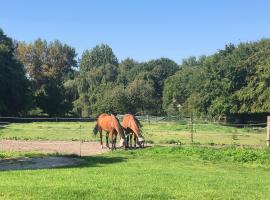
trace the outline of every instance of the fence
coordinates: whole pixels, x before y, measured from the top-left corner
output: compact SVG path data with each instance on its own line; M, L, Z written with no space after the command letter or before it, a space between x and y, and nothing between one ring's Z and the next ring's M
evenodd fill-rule
M266 145L265 136L267 124L265 123L241 124L230 124L222 122L212 121L203 118L197 119L185 118L181 118L173 116L153 116L148 115L144 116L137 116L138 119L143 122L144 127L142 129L147 143L164 144L168 145L173 144L185 144L218 145L243 145L263 147ZM98 141L99 138L96 138L91 134L94 124L89 122L94 122L97 118L66 118L60 117L50 118L4 117L0 117L0 139L23 140L57 140L80 141ZM122 120L123 115L118 115L119 120ZM59 122L71 122L69 123L57 123ZM46 122L57 122L55 123L44 123ZM40 122L38 123L29 123L31 122Z

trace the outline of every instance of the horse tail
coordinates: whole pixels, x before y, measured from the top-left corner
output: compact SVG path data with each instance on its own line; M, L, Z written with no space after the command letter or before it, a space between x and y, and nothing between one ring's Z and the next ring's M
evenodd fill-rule
M97 123L94 128L93 130L93 134L96 136L99 130L99 128L98 123Z

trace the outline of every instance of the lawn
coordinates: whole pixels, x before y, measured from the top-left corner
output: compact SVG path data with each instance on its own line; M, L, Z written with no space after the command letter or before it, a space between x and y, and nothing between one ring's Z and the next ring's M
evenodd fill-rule
M154 147L141 150L118 151L94 157L85 157L86 162L83 165L76 167L54 169L10 171L4 171L0 172L0 199L269 199L270 183L270 152L266 150L242 149L233 148L219 149L196 147Z
M72 140L76 141L80 140L89 141L97 141L99 137L94 137L92 133L95 122L37 122L33 123L15 123L0 127L0 139L27 140ZM265 146L265 128L256 129L244 127L245 128L240 128L225 126L217 124L195 124L194 142L196 143L212 145L216 144L220 145L227 144L256 145L261 146ZM177 143L188 144L190 143L190 130L191 128L189 124L183 124L176 122L162 122L143 123L143 134L148 142L158 144L173 144Z

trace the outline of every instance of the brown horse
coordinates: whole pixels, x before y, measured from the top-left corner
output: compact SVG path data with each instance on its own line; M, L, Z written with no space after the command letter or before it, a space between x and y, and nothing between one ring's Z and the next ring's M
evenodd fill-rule
M101 148L103 148L102 135L102 131L103 129L106 133L106 145L109 149L109 144L108 140L109 136L111 137L112 149L116 149L116 142L117 134L119 134L121 139L120 140L120 147L125 145L125 137L124 132L117 118L112 114L103 114L99 115L96 126L94 127L93 132L96 135L99 131L100 135L100 140Z
M132 134L134 137L134 147L136 147L136 143L138 143L138 144L141 148L144 147L144 138L141 133L141 128L142 126L137 118L131 114L125 114L122 121L122 127L124 128L127 139L126 144L127 147L132 147Z

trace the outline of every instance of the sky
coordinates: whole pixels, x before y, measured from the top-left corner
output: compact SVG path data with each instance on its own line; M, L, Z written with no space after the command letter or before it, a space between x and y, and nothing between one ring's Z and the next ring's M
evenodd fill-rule
M41 1L33 0L2 0L0 3L1 8L0 17L0 26L8 36L20 41L31 42L39 38L45 39L49 41L58 40L75 48L79 58L84 50L92 48L98 44L105 43L111 47L120 61L128 57L141 61L145 61L162 57L166 57L172 59L178 63L181 63L182 59L192 56L209 55L220 49L224 48L225 44L232 43L236 44L243 42L255 41L263 38L270 38L270 1L266 0L165 0L48 0Z

